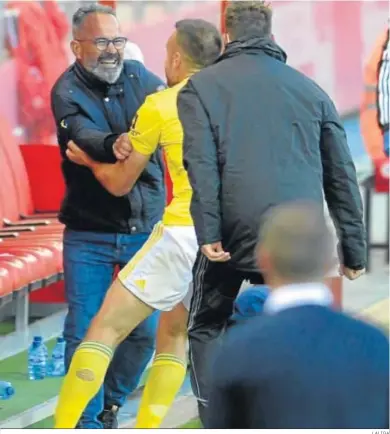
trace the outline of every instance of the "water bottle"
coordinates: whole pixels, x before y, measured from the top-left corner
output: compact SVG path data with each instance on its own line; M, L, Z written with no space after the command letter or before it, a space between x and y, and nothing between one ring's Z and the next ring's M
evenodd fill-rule
M0 381L0 400L5 400L9 399L14 395L15 391L11 383L4 381Z
M65 341L63 337L58 337L57 342L52 352L51 358L48 367L48 375L54 377L60 377L65 375Z
M28 352L28 375L30 380L40 380L45 378L46 374L47 362L48 356L48 352L46 347L41 336L35 336L31 345Z

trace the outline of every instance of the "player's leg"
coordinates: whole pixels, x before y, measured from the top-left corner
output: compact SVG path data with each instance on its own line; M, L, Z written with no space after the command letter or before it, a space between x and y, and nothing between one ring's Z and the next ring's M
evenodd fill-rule
M186 357L188 312L184 305L180 302L172 311L161 313L157 335L156 348L156 353L143 393L140 406L137 417L136 428L158 428L161 424L181 387L185 378L187 362Z
M64 380L60 394L55 416L55 428L74 428L86 406L99 390L104 380L105 375L116 347L136 326L153 312L152 308L134 296L117 278L110 288L99 312L92 322L85 338L74 354L69 370Z
M157 327L159 316L159 312L155 312L135 328L117 347L111 363L106 374L104 382L104 410L100 417L105 429L114 429L118 427L117 419L117 415L120 409L126 402L127 398L137 387L144 371L146 367L154 355ZM117 253L118 261L122 269L127 266L129 259L133 258L143 247L147 243L149 238L146 234L139 234L133 235L123 234L117 237L117 242L118 246Z
M167 283L178 292L182 294L183 303L179 303L171 312L165 312L161 314L156 346L156 355L143 395L137 421L136 428L155 428L159 426L173 402L176 395L179 391L184 380L186 372L186 354L188 307L191 296L189 288L192 277L192 268L197 252L197 244L195 232L193 227L166 227L166 248L165 252L167 260L164 274L168 277Z
M240 289L243 279L242 275L225 263L210 262L203 254L199 253L193 269L193 295L190 308L188 327L190 355L190 369L192 390L197 399L200 418L204 423L208 397L208 364L210 360L210 353L214 350L214 346L221 333L225 329L228 319L232 314L234 301Z
M148 240L120 273L108 292L99 312L92 322L84 340L75 353L63 384L56 412L56 428L74 428L78 418L88 403L95 394L102 383L116 347L131 331L155 310L153 303L153 293L149 295L145 287L145 280L140 280L140 273L154 269L154 261L158 260L161 249L157 246L162 242L163 234L163 228L161 224L157 224Z

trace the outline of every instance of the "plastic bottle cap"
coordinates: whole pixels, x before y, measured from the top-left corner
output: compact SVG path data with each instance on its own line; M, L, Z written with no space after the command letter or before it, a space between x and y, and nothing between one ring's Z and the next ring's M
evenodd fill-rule
M6 388L6 392L8 396L10 396L14 395L15 391L13 387L9 386Z
M60 343L64 342L64 337L58 337L57 340L58 343Z
M36 342L41 342L43 340L42 337L43 336L34 336L33 340Z

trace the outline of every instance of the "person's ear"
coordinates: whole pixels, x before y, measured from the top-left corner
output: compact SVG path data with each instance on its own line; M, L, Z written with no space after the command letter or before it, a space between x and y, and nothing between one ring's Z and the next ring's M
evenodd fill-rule
M72 40L70 44L71 49L73 54L74 54L75 58L79 60L81 58L81 54L82 50L81 45L78 41Z
M174 68L176 70L180 68L183 59L182 58L181 52L177 51L173 54L172 59L172 64Z

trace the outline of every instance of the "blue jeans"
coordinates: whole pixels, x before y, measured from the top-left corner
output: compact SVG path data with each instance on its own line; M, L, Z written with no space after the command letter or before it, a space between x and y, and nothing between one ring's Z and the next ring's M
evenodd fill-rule
M66 341L65 363L68 370L73 355L76 349L85 336L91 322L99 310L112 281L114 270L117 265L123 268L129 260L141 247L148 238L148 234L129 235L123 234L111 234L66 230L64 234L64 257L65 291L69 308L64 327L64 337ZM105 406L123 405L127 397L137 386L141 376L154 352L158 315L157 311L137 327L118 347L106 375L104 385L95 397L90 401L79 422L78 428L104 428L98 418Z

